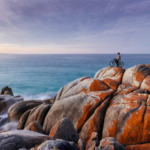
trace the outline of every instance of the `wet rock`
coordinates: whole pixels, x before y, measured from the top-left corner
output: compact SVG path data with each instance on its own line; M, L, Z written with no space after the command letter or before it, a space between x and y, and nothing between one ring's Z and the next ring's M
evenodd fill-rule
M5 132L15 130L17 130L17 126L19 124L16 122L11 122L7 124L0 129L1 132Z
M23 101L23 98L21 96L15 97L14 97L10 95L0 95L0 115L2 115L6 114L9 108L9 107L15 103L22 101Z
M48 140L52 139L50 137L43 134L38 133L30 131L24 130L20 131L18 130L14 130L16 131L12 131L1 133L0 136L0 149L3 150L16 150L22 148L30 149L31 148L36 146L34 145L38 145L42 143L47 140Z
M1 117L0 118L0 131L2 127L3 126L8 123L8 119L7 116L3 116Z
M0 93L2 95L9 95L14 96L12 90L12 89L7 86L6 86L4 87L3 87Z
M44 150L53 149L68 150L79 150L77 146L73 142L69 142L64 140L57 139L56 141L50 140L47 141L43 143L39 146L37 150Z
M13 104L8 110L8 118L9 120L18 121L25 111L26 112L28 110L38 106L44 102L40 100L27 100L29 101L24 101L17 103Z
M44 133L44 132L41 126L37 121L34 121L32 122L27 126L26 127L24 130L28 130L40 133Z
M67 118L64 118L62 119L53 126L50 132L50 135L49 135L52 139L56 140L54 139L62 139L68 141L72 141L76 143L77 143L79 137L78 134L74 128L74 127L71 121Z

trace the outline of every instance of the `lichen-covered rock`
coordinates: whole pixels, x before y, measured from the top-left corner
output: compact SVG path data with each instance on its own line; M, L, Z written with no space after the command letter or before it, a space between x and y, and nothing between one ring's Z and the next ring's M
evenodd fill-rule
M103 138L110 137L114 137L120 144L125 145L135 144L142 143L146 143L150 142L149 126L150 120L150 106L149 108L150 99L149 95L144 93L129 93L131 94L123 95L118 95L114 97L111 101L110 105L107 110L106 113L104 121L103 134Z
M40 145L37 150L48 150L53 149L68 150L79 150L75 143L66 141L64 140L57 139L56 141L50 140L48 140Z
M146 144L142 143L144 144L131 145L127 145L126 148L125 146L126 150L150 150L150 143L144 143Z
M107 92L100 91L95 93L93 92L83 92L74 96L71 96L55 102L48 113L44 121L43 128L46 134L49 134L50 131L53 126L60 120L65 117L68 117L71 121L73 123L74 127L77 132L80 132L82 128L85 123L90 117L93 114L97 107L101 105L104 100L101 99L102 96L102 99L104 95L110 96L113 92L113 91L109 92L109 94L106 94Z
M119 67L108 67L104 68L99 71L95 74L94 78L97 78L104 82L107 86L114 90L116 90L118 86L121 82L123 74L125 70L123 68Z
M43 101L39 100L27 100L29 101L24 101L17 103L13 104L8 110L8 118L9 120L13 120L18 121L25 111L26 112L28 110L33 108L43 103Z
M55 140L56 139L62 139L68 141L72 141L76 143L77 143L79 137L78 134L74 128L74 127L71 121L67 118L64 118L62 119L53 126L50 132L49 136L53 139Z
M133 86L140 88L141 84L146 77L146 76L150 75L150 64L146 65L142 64L138 65L137 65L126 70L123 76L122 83L125 83L130 85Z
M91 149L100 150L101 146L97 147L97 144L93 145L91 139L93 131L97 133L97 140L105 139L107 144L101 150L117 150L116 144L118 142L124 146L128 149L138 149L140 150L145 149L149 149L150 145L150 126L149 128L150 120L150 64L146 65L137 65L126 70L119 67L110 67L104 68L97 72L94 78L85 77L83 78L77 79L69 83L60 89L56 95L53 100L54 104L49 106L44 103L48 103L51 101L47 100L42 104L32 109L25 112L20 119L18 125L18 129L23 129L29 124L34 121L36 121L42 126L45 133L49 134L54 125L62 119L66 117L69 118L78 134L79 134L79 138L84 142L78 142L78 147L83 150L83 144L87 150ZM111 145L109 141L115 141ZM117 140L108 139L113 137ZM57 129L56 125L54 129Z
M60 95L62 96L57 97L59 96L56 96L55 101L56 101L69 97L76 95L82 92L86 92L99 91L103 91L109 89L109 87L102 81L98 79L88 78L82 78L84 79L80 79L76 80L79 81L75 83L77 84L74 84L74 81L68 84L64 87L63 86L63 91L61 92L57 92L62 94ZM68 87L71 87L69 90Z
M25 148L29 149L33 147L35 147L35 145L39 145L45 141L48 140L52 139L50 137L43 134L38 133L30 131L25 130L19 131L21 130L14 130L16 131L12 131L1 133L0 136L0 149L3 150L17 150L21 148Z
M37 121L35 121L31 122L29 125L28 124L24 130L28 130L36 132L41 133L43 134L44 132L41 126Z
M101 139L102 137L102 132L104 120L104 117L107 109L109 105L110 98L109 98L101 104L95 111L93 114L84 125L80 133L80 137L79 138L83 140L84 144L87 145L87 142L90 140L92 133L98 133L98 138Z
M97 146L99 145L98 133L97 132L93 132L91 135L90 139L89 140L86 144L86 146L85 150L92 150Z

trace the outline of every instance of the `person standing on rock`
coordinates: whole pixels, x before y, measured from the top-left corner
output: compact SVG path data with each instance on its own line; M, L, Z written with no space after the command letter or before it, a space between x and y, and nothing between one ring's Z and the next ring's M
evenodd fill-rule
M121 56L119 52L118 55L118 56L115 60L115 61L117 65L118 68L119 64L120 63L118 63L120 59L121 61Z

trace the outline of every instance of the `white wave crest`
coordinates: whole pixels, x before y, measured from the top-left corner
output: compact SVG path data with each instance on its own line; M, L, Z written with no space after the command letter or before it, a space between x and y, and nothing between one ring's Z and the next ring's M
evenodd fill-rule
M45 92L47 93L33 94L21 94L21 95L24 99L25 100L43 100L48 98L52 98L57 94L54 92ZM20 95L18 94L13 94L16 95Z

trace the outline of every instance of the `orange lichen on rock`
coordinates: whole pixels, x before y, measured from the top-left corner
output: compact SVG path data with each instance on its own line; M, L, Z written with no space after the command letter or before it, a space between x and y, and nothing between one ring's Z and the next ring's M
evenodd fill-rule
M58 122L59 123L58 121L53 127L50 132L49 136L50 136L52 139L55 134L57 130L58 126Z
M88 141L89 141L93 132L97 132L99 134L99 138L103 137L102 136L102 130L103 124L105 113L109 105L109 98L104 102L96 109L94 113L88 120L84 125L80 133L80 137L83 141L85 145L86 145Z
M108 88L102 81L94 79L89 88L91 92L92 91L102 91L108 89Z
M144 144L139 144L133 145L129 145L125 147L126 149L127 150L150 150L150 143L146 143Z
M143 134L144 119L144 115L146 108L146 106L144 102L143 103L137 111L133 112L129 118L127 120L125 124L122 128L122 132L121 133L117 135L116 140L120 143L124 145L134 144L141 143L142 138Z
M100 104L100 101L96 99L92 100L94 101L89 101L83 108L83 112L80 118L78 119L77 124L77 129L75 130L80 131L82 127L86 121L92 114L95 110Z

